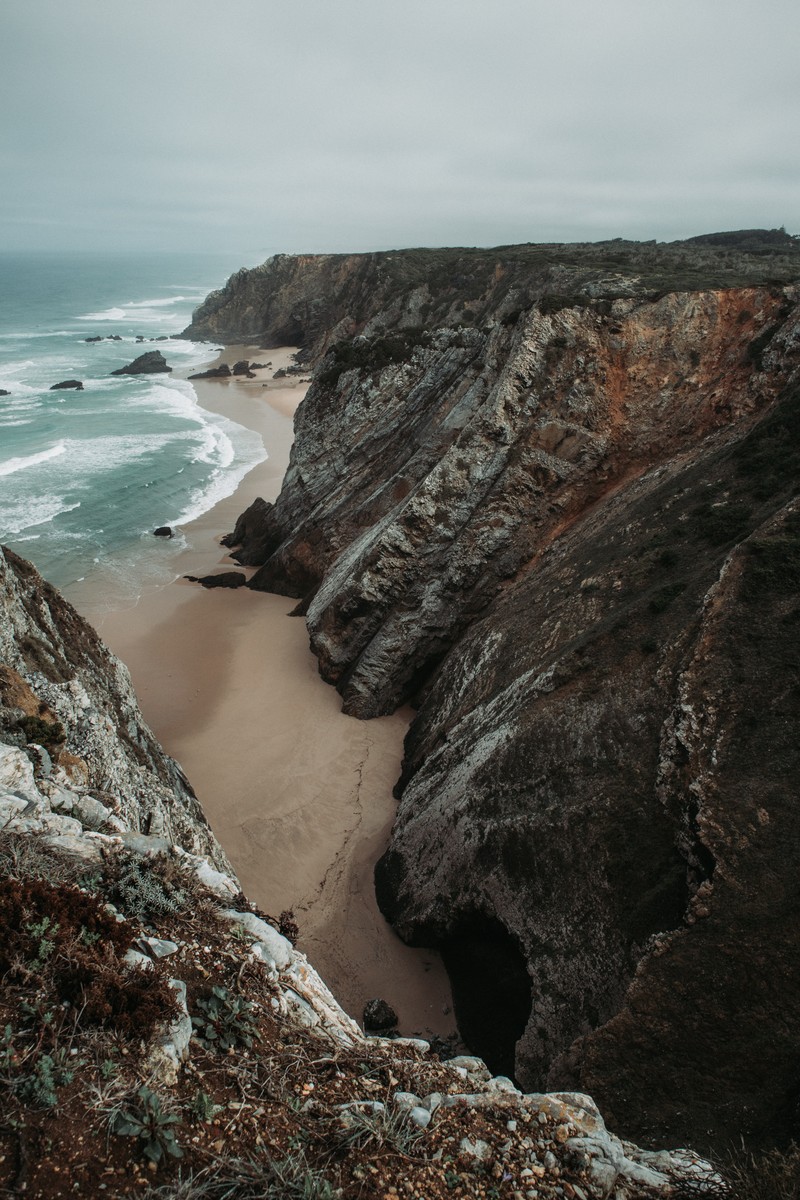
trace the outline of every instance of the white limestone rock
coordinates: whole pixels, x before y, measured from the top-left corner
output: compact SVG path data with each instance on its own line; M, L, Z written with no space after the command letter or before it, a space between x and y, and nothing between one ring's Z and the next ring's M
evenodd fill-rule
M161 1033L147 1056L147 1067L156 1081L171 1087L176 1082L181 1065L189 1058L189 1050L192 1031L192 1022L188 1011L186 985L182 980L172 979L168 982L177 994L181 1014Z
M247 931L263 948L266 958L276 969L281 970L289 966L292 959L292 948L291 943L269 924L251 912L239 912L235 910L227 910L224 914L229 920Z

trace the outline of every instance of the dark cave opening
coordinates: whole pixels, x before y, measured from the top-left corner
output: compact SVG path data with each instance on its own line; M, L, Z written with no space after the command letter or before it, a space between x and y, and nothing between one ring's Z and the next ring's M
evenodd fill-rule
M461 1037L473 1053L483 1058L492 1072L514 1078L516 1045L528 1022L532 1004L532 990L524 956L517 941L498 919L477 913L462 916L452 931L438 946L451 983L455 1015Z

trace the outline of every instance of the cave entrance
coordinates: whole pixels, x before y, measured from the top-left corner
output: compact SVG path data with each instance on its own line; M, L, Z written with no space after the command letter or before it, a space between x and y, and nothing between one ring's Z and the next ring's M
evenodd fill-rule
M493 1073L514 1078L516 1044L524 1031L530 1015L532 1003L532 988L523 953L517 941L498 919L480 914L462 917L439 947L451 983L455 1014L461 1037L473 1052L484 1060Z

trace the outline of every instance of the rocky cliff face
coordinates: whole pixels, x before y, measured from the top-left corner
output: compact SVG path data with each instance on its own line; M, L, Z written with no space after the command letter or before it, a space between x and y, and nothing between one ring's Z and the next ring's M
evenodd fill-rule
M329 347L360 334L372 337L398 330L481 324L507 317L543 299L556 307L622 296L644 297L671 292L795 280L799 247L782 231L753 231L705 236L665 245L615 240L603 243L504 246L491 249L460 248L329 255L277 255L256 268L239 270L221 290L212 292L194 314L185 336L219 341L302 346L305 357L316 363Z
M47 726L62 726L46 765L63 786L76 787L97 813L98 829L110 819L124 829L162 837L204 856L223 869L230 869L224 853L210 830L192 790L177 764L164 753L142 718L126 667L108 651L95 632L31 565L4 547L0 553L0 735L20 746L28 740L20 720L44 720L45 728L34 741L47 737ZM64 754L58 749L63 741L70 749Z
M798 245L778 235L724 235L664 248L523 248L508 252L494 282L440 280L436 251L425 284L377 293L369 315L341 300L360 336L327 352L297 417L295 450L277 505L254 504L230 537L242 561L260 566L250 585L300 597L322 674L340 689L346 711L369 718L411 697L420 707L409 735L393 842L376 870L380 904L403 938L440 947L450 970L462 1033L478 1052L528 1085L590 1086L625 1130L722 1141L743 1131L766 1138L794 1128L798 1026L786 998L800 971L794 874L799 550L800 326ZM420 329L419 291L447 324ZM296 263L295 286L319 279L317 263ZM348 278L374 277L377 256L367 256ZM316 331L306 339L319 353L326 339ZM456 300L470 321L453 324Z

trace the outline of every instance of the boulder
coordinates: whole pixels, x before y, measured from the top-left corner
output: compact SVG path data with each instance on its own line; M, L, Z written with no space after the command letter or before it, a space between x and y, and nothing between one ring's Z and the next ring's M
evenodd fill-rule
M168 366L160 350L145 353L126 366L110 373L114 376L165 373L171 372L172 368Z
M364 1008L363 1021L365 1030L379 1032L387 1031L396 1027L398 1023L398 1016L392 1007L383 999L377 998L367 1002Z
M9 394L11 393L4 389L0 389L0 396L6 396L11 395Z
M83 340L87 343L97 343L103 340L100 335L96 335L88 337Z
M70 389L75 390L84 390L84 385L82 381L73 379L63 381L51 386L49 390L66 390Z
M171 538L173 535L173 530L168 526L162 526L154 529L154 536L158 537Z

